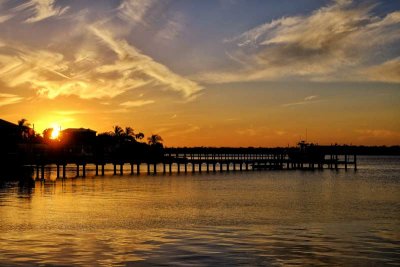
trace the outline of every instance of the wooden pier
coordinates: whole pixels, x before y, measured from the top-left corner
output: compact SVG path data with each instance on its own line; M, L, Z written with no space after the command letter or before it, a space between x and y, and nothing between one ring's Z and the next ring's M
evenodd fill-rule
M333 149L328 149L324 152L323 157L317 160L305 158L294 159L289 156L290 154L287 150L283 149L243 148L165 148L163 157L157 160L107 159L98 160L94 157L81 158L78 160L68 160L60 161L48 159L28 164L35 169L37 179L45 179L45 168L51 165L55 165L56 175L57 178L66 178L68 170L73 171L77 177L86 177L88 166L93 169L96 176L104 176L106 170L105 165L112 165L112 172L114 175L135 174L140 174L143 165L149 174L165 173L188 173L244 171L275 170L319 170L328 169L335 170L342 169L347 170L350 168L357 169L357 156L353 154L343 153L339 153ZM129 165L128 171L123 167Z

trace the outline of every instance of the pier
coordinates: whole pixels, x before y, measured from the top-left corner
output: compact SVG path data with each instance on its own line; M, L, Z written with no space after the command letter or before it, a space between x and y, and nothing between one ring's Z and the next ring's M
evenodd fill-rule
M86 177L87 173L88 167L93 171L95 176L104 176L106 169L105 165L112 166L111 171L113 175L122 175L126 174L137 175L144 169L147 174L168 173L200 173L205 172L207 173L244 171L289 170L319 170L328 169L335 170L342 169L347 170L350 168L357 170L357 155L337 151L331 147L325 147L321 152L323 156L317 159L313 158L295 158L291 157L290 152L286 149L250 148L165 148L163 157L156 159L140 160L127 158L123 159L104 158L98 159L94 156L82 157L77 160L71 159L48 159L26 164L34 168L36 179L44 179L45 175L45 168L55 165L56 178L67 178L67 171L73 171L77 177Z

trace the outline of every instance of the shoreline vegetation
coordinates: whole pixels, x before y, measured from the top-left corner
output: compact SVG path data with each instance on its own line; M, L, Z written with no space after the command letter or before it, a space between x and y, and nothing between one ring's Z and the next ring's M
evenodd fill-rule
M166 151L172 152L176 149L189 153L200 153L217 151L224 153L235 153L244 149L257 151L261 150L282 151L286 152L297 151L298 147L276 147L272 148L252 147L187 147L173 148L164 146L162 137L156 133L147 137L141 132L137 132L131 127L113 126L112 131L100 133L90 129L80 128L69 128L54 134L57 129L48 128L41 134L36 133L26 119L22 119L16 124L0 119L0 180L14 180L32 176L32 170L23 166L36 162L63 161L71 160L76 161L88 159L104 162L110 159L117 161L129 160L139 162L161 162L165 157ZM360 155L400 155L400 146L370 146L336 145L324 146L312 144L314 148L317 148L321 151L326 151L334 147L336 151Z

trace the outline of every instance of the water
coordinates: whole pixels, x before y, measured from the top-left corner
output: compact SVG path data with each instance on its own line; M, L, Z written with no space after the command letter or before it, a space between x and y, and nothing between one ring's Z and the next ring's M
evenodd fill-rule
M359 157L359 171L276 171L157 175L92 177L41 182L36 182L34 188L19 187L15 184L9 184L0 189L0 266L60 265L113 266L173 265L194 266L242 265L261 266L309 265L350 266L379 265L400 265L400 157Z

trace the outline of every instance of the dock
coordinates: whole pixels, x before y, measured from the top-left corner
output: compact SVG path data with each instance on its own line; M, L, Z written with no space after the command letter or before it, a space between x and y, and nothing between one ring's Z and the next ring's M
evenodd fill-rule
M337 170L342 169L346 170L351 169L357 170L357 155L343 151L338 151L331 147L326 147L320 151L323 151L323 156L317 159L311 158L292 158L289 151L285 149L253 148L164 148L163 158L142 160L125 158L98 158L94 155L83 157L76 159L71 158L65 159L42 159L25 164L33 167L36 179L44 179L45 175L45 168L51 165L56 167L56 178L66 178L71 165L75 166L74 171L77 177L86 177L88 167L93 170L96 176L105 176L105 165L112 165L112 173L115 175L122 175L126 174L135 175L139 175L144 168L148 174L167 173L198 173L248 171L287 170L303 170L307 171L328 169L333 170ZM126 164L129 167L127 172Z

